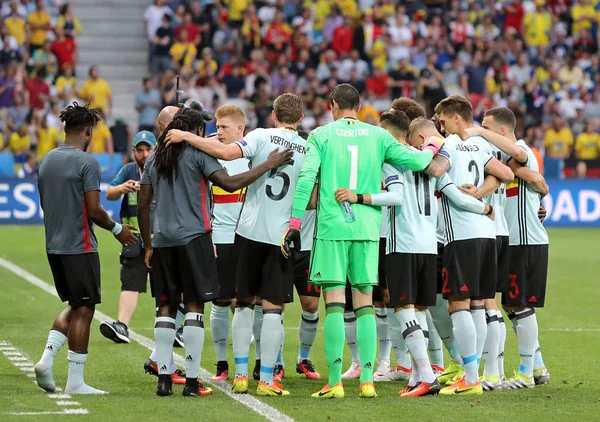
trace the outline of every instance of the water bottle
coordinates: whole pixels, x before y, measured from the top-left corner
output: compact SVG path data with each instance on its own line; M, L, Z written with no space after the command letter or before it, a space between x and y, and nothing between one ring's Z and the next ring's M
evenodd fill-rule
M351 205L349 201L348 202L347 200L340 203L340 206L345 219L346 223L351 223L355 221L355 215Z

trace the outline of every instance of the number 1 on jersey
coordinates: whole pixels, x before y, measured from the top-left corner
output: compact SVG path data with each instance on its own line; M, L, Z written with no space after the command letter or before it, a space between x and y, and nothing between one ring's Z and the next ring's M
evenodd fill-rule
M353 190L357 189L357 182L358 160L358 146L352 145L348 145L347 149L350 153L350 172L349 189Z

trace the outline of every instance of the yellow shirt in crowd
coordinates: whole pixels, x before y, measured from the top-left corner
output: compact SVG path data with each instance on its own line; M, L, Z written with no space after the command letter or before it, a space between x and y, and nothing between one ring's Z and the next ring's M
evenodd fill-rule
M225 3L229 5L228 17L230 21L237 21L242 20L243 14L246 10L249 5L250 1L248 0L226 0Z
M527 13L524 19L524 23L526 30L526 39L531 46L547 46L549 43L549 34L552 24L551 16L549 12L544 12L540 13L536 12Z
M76 81L75 77L71 76L70 78L66 78L65 76L59 76L56 81L55 85L58 93L63 93L65 90L65 88L71 88L71 90L75 90Z
M9 148L11 152L16 153L21 153L29 151L30 147L30 139L29 135L20 136L18 132L14 132L11 136L9 140Z
M584 132L577 137L575 145L575 150L577 158L584 160L592 160L597 159L599 155L600 145L600 134L596 133L588 133Z
M16 40L19 45L23 45L26 40L26 23L25 19L20 16L13 17L9 16L4 19L4 22L7 27L9 32Z
M326 20L330 13L331 5L329 0L319 0L314 3L314 8L313 12L314 16L314 22L313 29L319 31L323 29ZM307 8L311 6L311 2L304 2L308 4Z
M58 146L59 142L59 135L58 130L54 127L49 127L47 128L40 128L38 134L38 138L37 155L38 161L42 159L47 153Z
M80 96L85 100L90 102L90 107L95 108L100 108L104 114L107 110L108 99L112 94L109 84L103 79L97 78L96 80L88 79L81 88Z
M567 158L570 153L570 149L573 145L574 142L571 130L567 127L563 127L557 132L552 128L547 130L545 134L545 139L546 155L553 158Z
M594 6L590 4L584 5L577 4L572 7L571 11L571 15L573 20L572 27L572 32L575 36L581 29L585 28L591 31L592 27L592 23L595 18L595 13ZM588 17L592 20L584 20L586 21L577 22L578 18L579 19L583 17Z
M197 54L197 50L196 46L192 43L185 43L175 42L172 46L169 52L174 61L178 63L183 60L182 64L184 67L191 68L192 62L194 61Z
M44 11L37 11L37 10L29 14L29 25L41 25L50 24L51 19L49 14ZM31 32L30 42L35 45L43 45L46 40L46 29L32 29Z
M110 131L105 122L101 120L93 130L92 138L89 146L87 152L94 153L107 153L106 140L112 136Z

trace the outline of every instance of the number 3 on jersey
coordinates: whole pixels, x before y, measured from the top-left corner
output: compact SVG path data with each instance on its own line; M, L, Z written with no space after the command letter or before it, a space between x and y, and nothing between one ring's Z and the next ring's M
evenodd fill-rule
M268 198L274 201L279 201L283 199L287 194L289 190L290 184L290 178L288 174L278 169L272 169L269 174L266 186L266 194ZM271 181L279 178L282 179L282 185L281 190L277 193L274 192L273 185Z

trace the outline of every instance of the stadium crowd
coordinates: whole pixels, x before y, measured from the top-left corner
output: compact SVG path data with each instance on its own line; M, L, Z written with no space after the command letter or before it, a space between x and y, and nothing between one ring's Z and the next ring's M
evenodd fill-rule
M162 106L175 103L175 74L179 74L183 99L199 99L210 112L227 102L237 104L248 112L248 128L269 127L273 98L286 91L301 94L309 111L303 122L303 129L310 130L331 121L326 96L338 82L349 82L361 92L363 103L359 117L367 123L378 123L380 113L389 108L390 99L408 95L422 102L430 116L436 103L449 94L465 94L472 102L479 122L487 107L509 106L518 117L517 135L525 138L543 160L546 177L575 176L600 176L600 63L598 55L598 26L600 19L600 3L596 0L501 1L383 0L250 1L246 0L155 0L144 13L149 45L149 76L134 105L140 114L139 129L155 129L155 116ZM83 29L68 3L57 0L3 1L0 46L0 148L15 155L15 171L22 175L32 174L37 161L64 137L57 113L76 98L110 114L111 94L109 85L91 68L88 75L74 75L78 55L76 39ZM117 122L109 129L103 121L96 130L89 153L128 153L130 138L127 123L115 116Z

